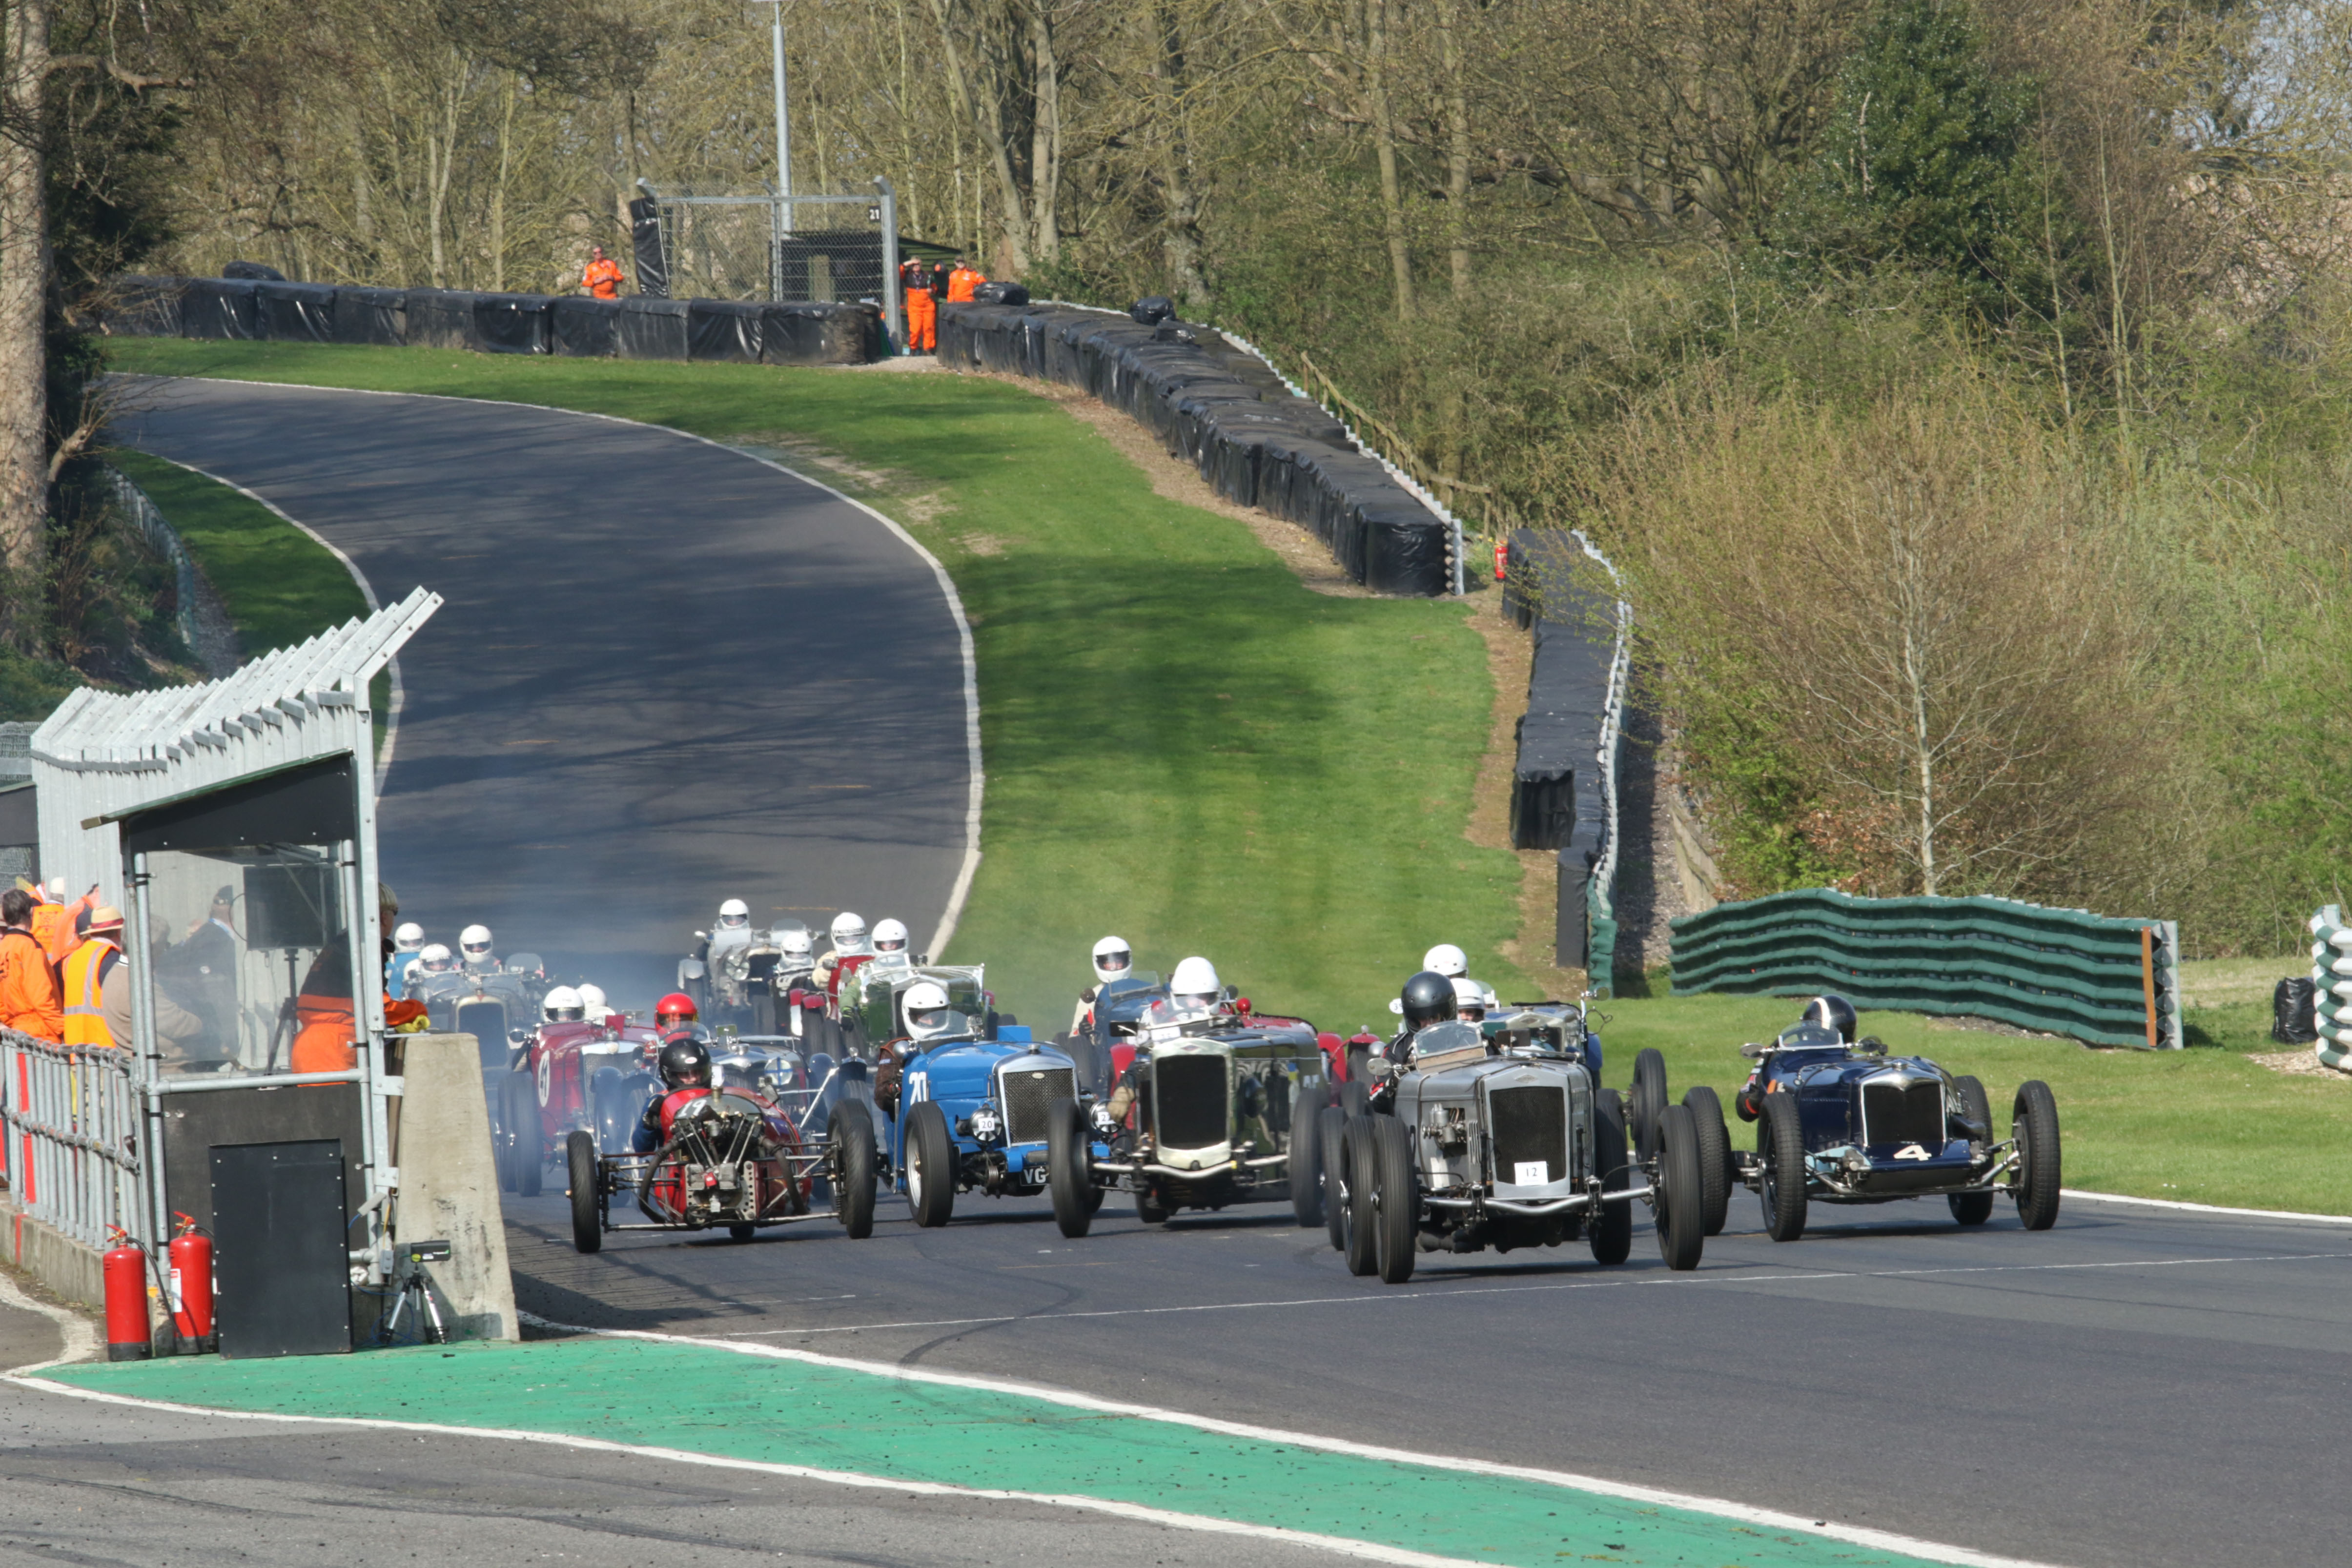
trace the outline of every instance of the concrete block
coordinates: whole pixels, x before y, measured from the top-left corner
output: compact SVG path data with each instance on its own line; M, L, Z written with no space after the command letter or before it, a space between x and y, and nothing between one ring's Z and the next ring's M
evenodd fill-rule
M431 1277L452 1316L451 1337L516 1340L519 1331L477 1040L469 1034L417 1034L404 1037L403 1096L394 1159L400 1176L394 1223L396 1243L446 1239L453 1250L448 1261L430 1265Z
M37 1279L60 1298L99 1312L103 1306L103 1276L101 1254L26 1213L11 1195L0 1194L0 1249L10 1263Z

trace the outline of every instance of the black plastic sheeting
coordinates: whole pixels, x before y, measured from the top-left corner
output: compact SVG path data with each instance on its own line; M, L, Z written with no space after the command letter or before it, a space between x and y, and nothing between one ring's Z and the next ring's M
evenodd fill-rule
M270 340L325 342L333 341L333 308L336 290L329 285L263 280L257 285L258 335Z
M406 343L407 292L398 289L347 286L337 287L333 307L332 340L341 344L397 347Z
M618 336L622 305L619 299L604 299L581 296L555 297L550 300L551 352L563 357L613 357L618 352Z
M1080 389L1132 417L1230 501L1263 509L1311 529L1352 578L1382 593L1437 597L1452 589L1451 529L1381 464L1356 448L1342 425L1319 405L1292 393L1269 366L1207 327L1139 308L1150 321L1055 306L993 306L976 302L940 308L938 353L942 363L1054 381Z
M686 361L688 357L688 301L643 296L621 299L623 308L618 322L617 347L619 357L633 360Z
M406 296L406 342L411 346L453 350L468 350L473 344L473 295L469 292L437 289L411 289Z
M224 340L251 340L259 336L257 284L250 280L204 278L188 278L181 305L183 335L192 339Z
M2317 986L2309 977L2294 977L2280 980L2273 992L2273 1021L2270 1036L2274 1041L2285 1044L2310 1044L2318 1039L2316 1017Z
M287 282L284 273L266 264L243 260L234 260L224 267L222 275L224 278L235 280Z
M1515 849L1560 849L1576 837L1580 817L1598 814L1598 757L1615 641L1583 594L1564 583L1551 586L1552 612L1536 622L1527 712L1520 723L1510 811L1510 832ZM1579 806L1580 779L1590 800Z
M976 286L973 298L974 303L1016 306L1025 306L1031 303L1031 296L1024 286L1017 282L992 281Z
M759 363L761 356L761 317L768 307L761 302L694 299L688 303L688 357L694 360L723 362Z
M652 197L637 197L628 203L636 279L640 295L650 298L667 298L670 292L669 271L660 229L657 203Z
M764 363L812 365L862 363L880 357L884 327L880 307L863 304L792 303L765 306L761 317L761 359Z
M472 340L469 345L479 352L546 355L551 348L550 298L543 296L504 293L478 293L473 295Z
M130 337L175 337L184 335L182 304L185 290L184 280L175 277L127 275L113 279L113 298L103 316L104 330L110 335Z

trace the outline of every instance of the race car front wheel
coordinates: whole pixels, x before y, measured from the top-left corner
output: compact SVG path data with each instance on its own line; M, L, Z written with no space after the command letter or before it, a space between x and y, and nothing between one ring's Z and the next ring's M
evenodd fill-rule
M1960 1075L1952 1080L1965 1117L1989 1137L1991 1122L1988 1095L1980 1080L1971 1075ZM1956 1222L1964 1227L1982 1226L1990 1217L1994 1205L1994 1192L1988 1190L1948 1195L1948 1206Z
M1368 1130L1372 1178L1373 1248L1378 1274L1385 1283L1402 1283L1411 1280L1416 1260L1420 1198L1412 1133L1392 1116L1367 1116L1359 1126Z
M1046 1135L1050 1196L1055 1220L1065 1238L1079 1239L1087 1235L1095 1209L1087 1200L1092 1183L1088 1167L1090 1151L1085 1111L1076 1098L1059 1098L1049 1105Z
M603 1227L603 1207L599 1190L601 1171L594 1135L585 1131L572 1131L565 1141L573 1236L576 1251L590 1255L601 1251Z
M1689 1105L1678 1104L1661 1108L1651 1138L1657 1151L1654 1179L1654 1225L1661 1254L1671 1270L1686 1271L1697 1268L1704 1247L1706 1198L1701 1155L1701 1135Z
M1326 1092L1318 1082L1300 1088L1292 1109L1287 1153L1287 1174L1296 1222L1304 1228L1323 1223L1325 1172L1322 1158L1322 1143L1318 1120Z
M1622 1100L1615 1091L1601 1090L1594 1096L1595 1148L1594 1173L1601 1178L1603 1195L1624 1193L1631 1186L1627 1156L1627 1134ZM1589 1237L1591 1249L1596 1262L1606 1265L1622 1264L1630 1255L1632 1241L1632 1198L1601 1203L1591 1216Z
M528 1073L511 1073L504 1080L502 1097L503 1119L506 1124L513 1179L512 1189L522 1197L537 1197L541 1192L545 1151L533 1082Z
M1719 1235L1727 1220L1732 1177L1732 1165L1727 1131L1719 1099L1713 1089L1700 1084L1686 1091L1681 1103L1690 1110L1697 1133L1700 1173L1704 1194L1704 1235L1710 1237Z
M1767 1233L1777 1242L1794 1241L1802 1236L1807 1218L1808 1197L1802 1128L1799 1106L1793 1093L1782 1092L1764 1095L1763 1113L1759 1123L1759 1151L1764 1164L1759 1189Z
M2058 1115L2053 1096L2045 1082L2030 1080L2021 1086L2014 1102L2012 1131L2020 1154L2020 1169L2014 1191L2021 1220L2027 1230L2047 1230L2058 1218L2061 1194L2061 1143Z
M1378 1179L1374 1117L1358 1114L1348 1121L1342 1135L1342 1162L1347 1173L1343 1252L1349 1273L1359 1277L1373 1275L1379 1268L1374 1194Z
M1323 1218L1331 1249L1344 1252L1346 1249L1345 1217L1348 1192L1347 1171L1343 1138L1349 1114L1338 1105L1326 1106L1316 1117L1315 1134L1323 1176Z
M835 1108L828 1124L828 1141L835 1150L836 1162L834 1181L835 1212L850 1239L864 1239L872 1235L877 1176L877 1145L873 1122L861 1103L854 1102Z
M1645 1163L1656 1154L1656 1124L1668 1103L1667 1071L1662 1053L1654 1048L1644 1048L1636 1056L1630 1101L1630 1130L1641 1160Z
M918 1227L941 1228L950 1219L955 1192L955 1148L944 1113L936 1102L923 1101L908 1113L905 1138L908 1154L908 1184L909 1202Z

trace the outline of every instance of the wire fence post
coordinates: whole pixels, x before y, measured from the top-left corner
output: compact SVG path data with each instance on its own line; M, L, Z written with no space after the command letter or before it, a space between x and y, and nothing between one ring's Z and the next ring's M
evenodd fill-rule
M902 319L902 294L898 280L899 261L898 245L895 188L887 178L877 174L872 181L881 193L880 216L883 257L882 282L887 337L894 352L907 352Z

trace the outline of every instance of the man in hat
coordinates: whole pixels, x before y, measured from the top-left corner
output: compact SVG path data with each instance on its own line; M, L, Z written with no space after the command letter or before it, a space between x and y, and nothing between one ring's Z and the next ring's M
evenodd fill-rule
M134 1039L131 1017L134 987L129 963L121 945L123 919L120 910L103 904L89 912L84 940L68 957L63 970L65 991L64 1022L66 1044L106 1048L131 1046ZM204 1022L158 989L153 998L156 1042L167 1057L180 1061L204 1031Z

